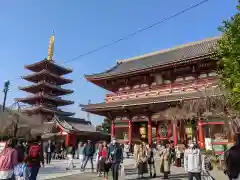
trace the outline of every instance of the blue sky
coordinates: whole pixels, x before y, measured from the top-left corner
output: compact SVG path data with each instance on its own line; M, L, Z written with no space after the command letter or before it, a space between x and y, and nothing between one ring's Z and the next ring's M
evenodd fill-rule
M55 30L55 51L54 58L56 62L60 64L81 54L113 41L137 30L143 28L177 12L189 6L199 2L202 0L152 0L148 1L144 0L123 0L119 1L107 0L41 0L36 1L30 0L2 0L0 4L0 59L1 63L0 74L0 86L3 86L4 80L11 80L11 85L7 102L7 105L11 105L15 97L23 97L28 94L18 91L18 87L29 84L18 77L31 73L24 69L24 65L33 63L44 59L47 55L48 42L52 31ZM227 19L236 12L235 7L238 0L210 0L209 2L184 14L129 39L75 61L64 64L68 67L73 68L74 72L67 77L74 79L74 83L66 86L76 92L72 95L66 96L66 99L74 100L76 104L63 108L66 110L76 112L77 117L86 117L85 113L80 111L79 103L86 104L90 98L92 102L103 102L106 91L86 81L83 77L84 74L90 74L103 71L116 64L116 60L127 58L201 39L218 35L217 28L225 18ZM99 116L90 115L94 124L100 124L103 118ZM0 103L3 98L3 93L0 93Z

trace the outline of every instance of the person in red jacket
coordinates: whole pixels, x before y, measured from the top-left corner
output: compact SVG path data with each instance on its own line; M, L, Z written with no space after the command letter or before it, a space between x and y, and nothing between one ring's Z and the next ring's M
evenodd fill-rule
M108 178L108 174L109 170L111 167L111 162L107 161L108 151L108 147L106 142L103 142L103 147L101 153L102 159L102 163L104 171L104 179L107 180Z
M17 165L18 161L17 152L13 147L13 142L11 139L7 141L6 146L0 153L0 179L8 180L12 179L13 175L13 170L15 165Z

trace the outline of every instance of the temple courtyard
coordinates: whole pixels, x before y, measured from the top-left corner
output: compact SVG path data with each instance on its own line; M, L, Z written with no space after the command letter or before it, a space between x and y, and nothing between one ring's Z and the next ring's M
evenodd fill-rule
M89 180L95 179L93 180L101 180L104 178L102 177L98 178L96 173L91 173L89 167L90 169L90 164L88 164L87 168L85 173L80 172L80 164L79 160L75 160L75 162L76 168L67 172L65 169L67 166L67 160L53 160L51 165L47 165L43 168L41 169L37 179L40 180L52 179L61 180L76 180L80 179ZM126 159L123 164L125 169L125 176L123 176L119 179L134 180L135 180L137 176L137 172L134 168L134 160L132 159ZM183 168L178 168L173 166L172 168L171 166L171 172L170 179L175 180L187 180L187 174L185 173ZM210 173L213 178L213 179L220 180L225 180L229 179L223 174L223 172L216 170L210 172ZM160 180L162 176L159 172L159 162L160 161L156 160L157 178L154 179L159 180ZM209 178L205 176L201 179L206 180L204 179L210 180L210 178L208 179ZM145 178L146 179L150 179L147 174L146 173ZM109 175L109 180L113 179Z

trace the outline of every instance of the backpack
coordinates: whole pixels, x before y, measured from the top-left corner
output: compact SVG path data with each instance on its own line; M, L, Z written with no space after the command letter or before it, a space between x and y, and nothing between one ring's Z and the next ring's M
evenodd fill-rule
M40 153L41 149L39 145L34 145L30 147L29 152L29 158L33 161L38 161L40 158Z

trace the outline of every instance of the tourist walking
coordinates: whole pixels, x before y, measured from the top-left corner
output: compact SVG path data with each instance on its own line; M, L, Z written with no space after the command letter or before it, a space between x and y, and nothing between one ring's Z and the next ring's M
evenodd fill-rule
M46 164L50 164L51 163L52 155L53 151L54 153L54 147L51 141L50 139L45 147L46 160Z
M190 144L188 149L185 150L184 157L184 167L186 172L188 172L188 180L193 180L194 176L196 180L201 180L201 172L206 169L205 168L204 159L203 160L202 155L200 150L197 146L196 144Z
M168 145L164 144L163 147L163 149L159 152L160 158L160 172L163 173L164 176L163 179L168 179L168 175L170 174L170 167L171 153L170 148L166 146Z
M181 152L179 146L177 145L175 149L176 154L175 152L176 155L175 156L175 160L173 161L173 165L174 163L176 167L181 167Z
M14 172L15 180L29 180L30 176L30 172L28 167L27 164L27 158L24 158L26 159L22 159L21 162L19 158L18 160L18 164L14 167Z
M156 176L155 159L154 161L154 151L151 145L149 145L148 152L148 156L147 154L148 160L148 161L150 172L150 176L151 178L155 178Z
M122 148L121 148L119 143L117 143L115 137L114 139L113 137L112 142L109 147L108 155L108 159L112 164L112 168L111 166L112 172L112 176L113 180L118 180L119 176L119 171L120 165L123 161L123 152Z
M233 146L225 152L224 159L226 168L225 170L225 174L227 174L229 178L229 180L240 180L240 134L237 134L236 137L236 142L234 146Z
M84 171L89 160L90 160L91 164L91 169L93 173L94 169L93 162L93 157L95 152L95 148L91 141L89 139L88 142L85 148L84 149L85 162L84 162L82 167L80 168Z
M16 164L17 166L18 161L17 156L17 152L13 147L13 142L12 140L8 140L6 144L6 147L0 153L0 180L5 180L9 179L9 180L13 178L13 169Z
M137 152L137 160L136 162L138 170L138 179L143 178L143 174L146 173L147 173L148 169L147 171L147 163L148 159L147 154L147 152L148 154L147 149L144 143L140 144L140 145Z
M103 159L102 154L103 145L100 143L99 143L97 148L96 163L96 170L98 174L98 178L99 177L102 175L103 167L105 167L101 164Z
M71 170L69 169L74 168L77 166L75 166L73 161L74 157L74 152L75 150L73 145L71 144L67 147L67 151L66 154L67 152L68 165L66 169L67 170Z
M77 157L75 158L79 159L80 157L80 150L83 145L83 142L79 141L77 145Z
M37 137L37 138L30 147L29 150L27 158L28 167L29 167L30 176L29 180L36 180L42 162L42 166L44 166L44 159L43 154L41 141L41 137Z
M125 143L124 146L124 157L125 157L129 158L130 148L130 147L129 143Z
M111 162L107 160L108 152L109 149L107 144L104 140L103 144L103 148L101 154L102 158L102 162L101 162L103 166L104 172L104 179L107 180L108 180L108 176L109 170L110 169L112 164L111 163Z
M136 163L137 161L137 155L139 147L137 144L135 144L133 150L133 154L135 162ZM136 165L135 163L135 167L137 167L137 163Z
M28 142L29 141L25 141L23 144L24 148L25 156L27 156L29 151L29 147L30 149Z
M22 142L20 141L19 140L15 148L17 152L18 160L20 162L22 162L24 160L25 156L25 149Z
M78 154L80 162L80 167L82 167L85 157L84 152L84 148L86 147L86 143L80 142L78 148L78 152L79 156Z

